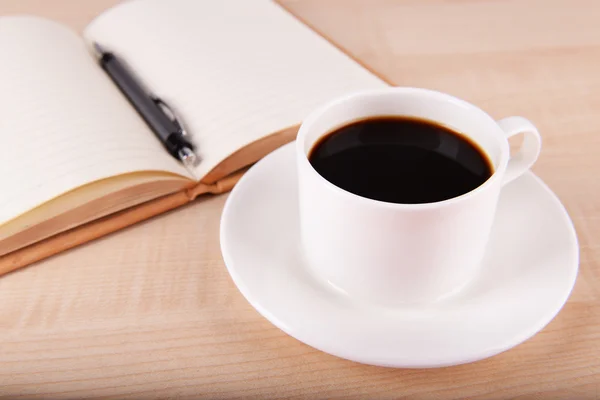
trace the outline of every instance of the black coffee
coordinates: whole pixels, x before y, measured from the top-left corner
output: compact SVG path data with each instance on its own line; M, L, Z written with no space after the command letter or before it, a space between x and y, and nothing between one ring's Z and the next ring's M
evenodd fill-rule
M387 202L411 204L442 201L467 193L484 183L493 173L492 163L477 145L461 134L441 125L429 121L407 117L392 116L364 119L337 129L324 136L310 151L309 159L316 171L333 184L356 195Z

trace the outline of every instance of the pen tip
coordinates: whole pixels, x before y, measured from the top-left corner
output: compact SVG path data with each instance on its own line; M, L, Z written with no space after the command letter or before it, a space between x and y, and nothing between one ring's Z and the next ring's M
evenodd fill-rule
M187 147L183 147L179 152L179 156L183 164L187 167L194 167L198 164L199 160L199 159L195 153L189 148Z
M104 54L104 50L102 46L96 42L95 43L94 41L93 46L97 54L101 56L102 55Z

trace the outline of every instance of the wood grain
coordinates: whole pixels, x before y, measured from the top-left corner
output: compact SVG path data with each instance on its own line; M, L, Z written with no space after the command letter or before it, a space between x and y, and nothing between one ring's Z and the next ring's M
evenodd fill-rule
M136 398L258 398L555 399L600 399L600 180L600 131L600 30L597 23L600 4L593 0L477 0L359 0L284 0L285 7L368 66L396 84L440 89L474 102L497 118L518 113L534 121L543 135L543 153L533 169L563 200L576 226L581 246L581 270L573 293L562 312L539 334L516 348L489 359L462 366L431 370L401 370L366 366L335 358L306 346L273 327L250 306L233 285L222 262L218 241L219 219L226 195L208 197L169 213L0 278L0 398ZM117 0L13 0L0 0L0 14L24 12L50 17L78 29Z

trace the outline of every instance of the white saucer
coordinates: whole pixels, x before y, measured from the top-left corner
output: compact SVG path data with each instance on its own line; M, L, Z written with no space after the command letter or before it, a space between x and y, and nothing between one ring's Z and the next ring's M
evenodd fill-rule
M446 366L476 361L503 352L533 336L554 318L567 299L575 282L579 263L578 243L573 225L562 204L540 179L530 172L505 187L500 200L497 218L482 273L464 290L452 298L436 304L389 309L358 303L345 296L307 272L298 249L296 169L293 147L291 143L273 152L253 166L237 184L229 196L222 215L220 238L224 261L236 285L249 302L267 319L286 333L312 347L339 357L362 363L384 366L417 368Z

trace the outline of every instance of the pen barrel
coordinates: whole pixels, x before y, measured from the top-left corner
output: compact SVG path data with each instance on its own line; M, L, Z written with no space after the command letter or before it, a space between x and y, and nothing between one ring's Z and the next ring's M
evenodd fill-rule
M110 54L105 54L101 60L101 66L107 72L110 77L140 115L164 144L170 152L172 147L170 139L171 135L179 132L179 128L172 120L168 118L159 106L149 96L140 83L135 80L133 76L117 58ZM171 154L177 155L176 151Z
M179 157L179 151L184 148L193 149L192 143L187 140L184 135L178 132L179 133L174 133L170 134L166 140L164 141L164 145L169 153L176 157Z

